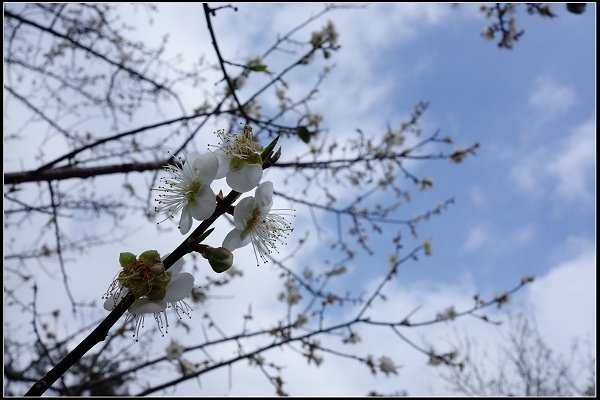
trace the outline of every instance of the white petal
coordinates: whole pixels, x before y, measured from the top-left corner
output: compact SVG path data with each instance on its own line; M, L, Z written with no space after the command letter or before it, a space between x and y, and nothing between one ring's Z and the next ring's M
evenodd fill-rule
M238 202L234 209L234 224L236 228L240 230L244 230L248 221L252 218L252 213L255 207L255 201L254 197L246 197Z
M133 305L129 308L129 312L133 314L151 314L158 313L164 311L167 307L167 302L164 300L155 301L151 301L147 298L143 297L135 301Z
M194 170L194 176L200 179L203 185L209 185L214 180L216 175L219 168L219 162L218 157L214 154L209 152L200 155L194 160L192 166Z
M115 296L113 295L112 295L105 301L103 306L105 310L110 311L112 311L115 307L117 303L115 300Z
M166 294L164 300L169 303L178 301L190 295L193 287L194 282L194 278L192 274L183 272L173 276L166 289Z
M104 309L108 311L112 311L116 306L128 293L128 289L126 288L122 288L120 292L118 297L114 295L111 295L104 303Z
M234 251L234 250L245 246L250 243L251 239L250 235L246 235L246 237L242 239L241 235L243 231L234 228L231 232L229 232L223 241L222 246L230 251Z
M262 178L263 170L261 164L244 164L244 166L238 169L230 170L226 179L228 185L234 190L238 192L243 193L251 190L257 186Z
M219 164L219 166L216 174L215 179L220 179L225 177L229 171L230 169L230 165L231 159L223 150L219 149L212 153L217 156Z
M266 181L259 185L255 193L255 197L256 205L262 212L269 212L272 206L273 185L271 181Z
M179 224L179 229L181 233L185 235L190 229L192 225L192 215L190 211L189 206L186 204L182 209L181 216Z
M199 221L205 220L212 215L216 207L216 197L210 186L203 185L201 189L198 193L193 202L188 203L189 209L193 218Z
M179 273L185 263L184 259L182 258L181 258L175 262L168 270L170 272L174 275ZM170 254L171 253L167 253L167 254L161 257L161 260L165 260Z
M185 174L191 177L195 176L194 175L194 169L193 167L196 160L200 155L199 153L195 152L193 152L185 157L185 162L182 168Z

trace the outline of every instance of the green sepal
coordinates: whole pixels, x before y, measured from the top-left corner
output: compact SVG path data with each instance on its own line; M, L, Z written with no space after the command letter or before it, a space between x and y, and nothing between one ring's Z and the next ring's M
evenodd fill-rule
M230 161L230 167L232 170L236 170L241 168L244 166L245 162L243 159L237 157L233 157Z
M136 261L136 256L133 254L129 252L121 252L119 258L119 262L122 268L125 268L130 265Z
M156 263L161 262L160 255L157 250L148 250L138 256L140 257L138 257L140 261L147 261Z
M154 289L149 292L146 296L151 301L159 301L164 299L166 295L166 288L159 287L155 287Z
M246 162L249 164L262 164L262 159L261 155L255 153L247 157Z

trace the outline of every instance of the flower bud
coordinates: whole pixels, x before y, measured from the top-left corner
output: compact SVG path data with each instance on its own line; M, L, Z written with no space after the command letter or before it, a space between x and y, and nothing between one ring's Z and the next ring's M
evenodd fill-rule
M233 254L227 249L223 247L216 248L208 247L208 246L202 251L202 256L208 260L211 267L215 272L220 273L227 271L232 266L233 262Z

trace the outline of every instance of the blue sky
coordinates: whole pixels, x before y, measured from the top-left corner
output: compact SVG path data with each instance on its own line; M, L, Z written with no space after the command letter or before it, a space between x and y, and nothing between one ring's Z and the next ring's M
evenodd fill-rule
M357 127L374 136L384 131L387 124L398 125L419 99L431 102L422 122L426 133L439 129L460 145L481 144L478 154L457 165L442 160L411 165L416 174L434 177L434 188L425 192L413 191L413 203L400 210L402 218L432 208L437 202L454 196L455 202L442 215L420 225L418 244L427 237L433 241L434 255L403 267L397 280L385 291L394 298L373 313L406 313L421 303L423 320L451 304L468 306L474 292L490 295L516 285L523 275L536 275L540 280L517 296L519 302L534 310L547 340L557 348L566 349L573 335L595 334L595 171L596 159L595 4L582 15L568 14L562 5L555 5L556 20L543 20L520 11L517 22L527 31L512 50L502 50L479 35L487 22L472 4L453 9L450 5L416 4L373 4L362 10L339 10L307 27L316 30L330 17L339 31L342 48L332 59L336 69L324 83L314 109L324 114L329 135L342 138ZM287 364L288 389L291 394L362 395L373 388L385 393L403 389L414 395L447 393L423 357L395 341L390 355L403 366L398 377L373 379L366 369L331 358L318 369L305 367L305 362L289 352L276 355ZM224 57L246 57L262 52L277 34L285 31L305 17L322 9L319 4L238 5L238 11L224 10L213 20ZM142 29L138 35L152 39L160 33L170 33L173 54L180 51L189 62L203 54L214 60L200 4L163 4L151 31ZM219 308L253 306L257 320L269 321L283 306L273 301L280 290L274 267L255 270L252 262L245 277L224 295L238 294ZM203 381L203 394L272 394L272 387L261 377L240 367L235 369L232 389L228 388L227 371L215 372ZM338 285L356 289L373 287L375 276L385 268L391 247L384 240L373 258L361 255ZM297 232L312 232L304 257L292 264L299 271L313 261L308 255L324 252L336 232L325 232L322 248L306 211L298 207ZM136 232L123 243L134 248L141 242L173 247L181 237L174 230L159 235L143 221L131 219ZM99 298L116 271L102 271L94 282L82 282L88 271L82 270L72 273L81 294L97 293ZM376 355L387 352L390 338L374 332L369 340L365 331L362 349ZM497 332L470 320L457 326L492 343ZM449 326L414 333L414 339L443 337ZM283 143L284 158L304 149L298 142ZM190 381L177 387L177 394L197 393L196 383ZM190 110L201 102L192 90L183 97ZM301 71L290 79L291 88L301 87L307 73ZM24 154L4 167L12 172L28 155ZM117 247L91 251L94 255L123 251ZM239 322L222 319L221 324L234 330ZM271 171L268 176L276 184L283 174ZM99 178L98 185L109 188L111 178ZM340 192L341 200L353 197L354 191ZM194 340L172 333L173 337L192 344ZM108 223L96 222L95 229L109 229ZM47 152L63 153L58 145ZM227 224L223 224L221 237L227 232ZM83 229L77 223L68 229ZM347 309L332 319L344 317Z

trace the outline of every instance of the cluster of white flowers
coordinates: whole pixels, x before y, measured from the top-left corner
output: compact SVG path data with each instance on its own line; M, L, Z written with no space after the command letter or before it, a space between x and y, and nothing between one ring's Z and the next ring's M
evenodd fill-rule
M158 204L155 210L166 214L166 219L172 218L181 210L179 229L182 234L187 234L192 226L193 219L201 221L211 216L216 209L216 197L210 186L213 180L225 178L228 185L236 192L244 193L257 188L254 196L244 198L235 206L234 215L235 228L224 239L222 247L230 251L240 248L252 243L256 258L267 262L267 256L276 250L277 245L285 243L284 239L293 230L286 218L287 214L272 212L273 183L268 181L259 184L263 174L263 160L260 153L264 148L252 138L252 128L245 126L242 134L227 133L221 130L216 133L221 142L215 151L202 154L192 153L184 162L180 161L177 165L170 165L164 168L172 176L162 179L163 185L153 190L161 192L156 200Z
M242 194L256 188L255 196L246 197L239 201L233 211L235 228L227 235L219 248L201 245L199 252L207 259L215 272L220 273L230 269L233 263L232 251L252 243L257 263L259 258L266 262L268 257L293 229L284 214L274 213L272 209L273 183L268 181L259 184L263 174L263 147L252 138L252 129L246 125L242 134L227 133L218 130L217 135L221 141L216 151L203 154L193 153L186 158L163 168L170 176L161 179L161 186L152 189L158 192L156 211L166 214L165 220L172 219L181 211L178 228L183 235L190 231L194 220L203 221L212 216L217 206L217 198L211 186L215 179L226 178L226 182L235 191ZM188 273L182 273L183 260L178 260L167 272L157 251L149 250L137 257L131 253L121 253L119 259L122 269L105 294L105 309L111 312L126 295L132 293L136 300L129 309L128 319L133 316L135 320L134 337L139 336L139 329L144 326L144 315L152 313L161 333L166 333L168 328L166 309L173 308L179 317L183 314L189 315L191 309L183 299L191 295L194 285L194 277ZM275 142L268 147L270 153Z

